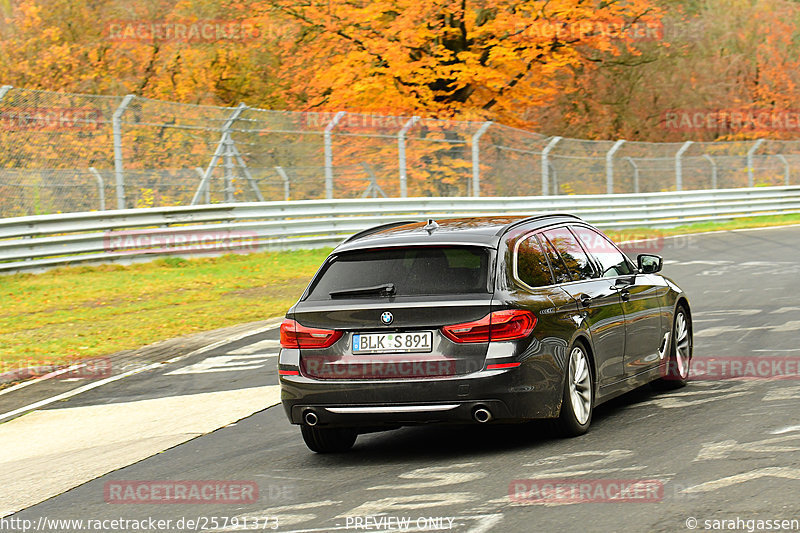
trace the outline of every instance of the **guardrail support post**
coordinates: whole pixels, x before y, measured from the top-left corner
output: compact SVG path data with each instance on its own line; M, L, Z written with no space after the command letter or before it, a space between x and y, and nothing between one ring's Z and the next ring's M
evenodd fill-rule
M97 181L98 189L98 193L100 209L101 211L106 209L105 202L104 180L99 172L95 167L89 167L90 172L94 175Z
M677 152L675 155L675 169L676 191L682 191L683 187L682 159L683 155L693 143L693 141L686 141Z
M347 113L343 111L339 111L327 125L324 131L324 152L325 174L325 181L326 199L333 199L333 170L332 141L332 130Z
M776 157L781 160L784 166L784 184L789 187L790 181L790 168L789 164L787 160L783 154L776 154Z
M420 120L420 116L414 116L406 122L398 133L397 135L398 147L398 154L400 197L404 198L407 197L407 178L406 155L406 145L405 136L409 129Z
M765 139L758 139L748 151L747 154L748 187L754 187L754 178L753 157L755 152L763 143Z
M625 157L624 159L630 164L633 170L634 193L638 194L640 191L639 174L639 170L638 166L631 157Z
M0 101L4 98L7 93L14 87L10 85L2 85L4 86L0 86Z
M624 144L625 140L621 139L616 141L606 154L606 182L607 194L613 194L614 184L613 154Z
M472 137L471 143L472 153L472 197L480 197L480 160L479 141L481 137L488 129L492 125L492 121L485 121Z
M123 99L121 103L112 115L112 122L115 176L116 186L117 209L125 209L126 205L124 176L122 146L121 131L121 119L123 114L134 97L132 94L128 94Z
M541 164L542 196L547 196L549 193L549 170L550 164L548 158L549 153L562 138L563 137L557 136L551 139L542 151L541 156Z
M712 172L712 176L711 189L718 189L718 172L717 165L713 158L707 154L703 154L703 158L707 159L711 165Z

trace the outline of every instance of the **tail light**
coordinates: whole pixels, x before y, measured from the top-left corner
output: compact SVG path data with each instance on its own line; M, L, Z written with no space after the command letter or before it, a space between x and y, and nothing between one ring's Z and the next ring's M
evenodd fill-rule
M442 327L442 333L452 341L458 343L478 343L504 341L525 338L533 331L537 321L535 315L529 311L523 310L504 310L491 313L480 319L475 321L452 325Z
M331 346L342 337L343 332L334 330L306 327L291 319L285 319L281 325L280 330L280 340L282 348L311 349L318 349L327 348Z

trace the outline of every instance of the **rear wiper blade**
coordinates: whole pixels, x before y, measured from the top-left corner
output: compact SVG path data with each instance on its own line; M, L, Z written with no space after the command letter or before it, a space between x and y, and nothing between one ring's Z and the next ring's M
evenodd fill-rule
M334 298L347 296L370 295L391 296L395 294L395 285L392 283L387 283L381 285L339 290L330 292L329 297Z

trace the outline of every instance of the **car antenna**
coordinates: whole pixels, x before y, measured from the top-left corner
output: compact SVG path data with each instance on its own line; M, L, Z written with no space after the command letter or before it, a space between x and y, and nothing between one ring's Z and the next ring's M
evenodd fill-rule
M434 233L432 232L439 228L439 226L434 219L428 219L428 220L427 224L422 228L430 234Z

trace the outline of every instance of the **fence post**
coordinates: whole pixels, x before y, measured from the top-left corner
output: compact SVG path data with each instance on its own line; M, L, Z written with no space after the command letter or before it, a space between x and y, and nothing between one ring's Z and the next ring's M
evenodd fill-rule
M98 192L100 208L101 211L106 209L105 202L104 180L99 172L95 167L89 167L90 172L94 175L97 181L98 187Z
M127 94L123 99L121 103L112 115L113 146L114 150L114 162L116 187L117 209L125 209L126 205L124 176L122 146L121 131L121 118L126 109L134 97L132 94Z
M753 146L748 150L747 155L748 186L753 188L754 184L754 178L753 157L755 152L763 143L765 139L757 139Z
M703 158L707 159L711 165L712 171L712 189L718 189L718 172L717 165L713 158L707 154L703 154Z
M220 158L227 155L229 148L228 144L232 142L230 135L230 129L239 116L248 107L242 103L236 107L232 113L223 125L221 138L213 155L211 161L206 169L200 184L192 200L190 205L197 205L201 195L205 190L209 191L207 198L210 192L210 178ZM226 201L227 199L227 189L226 191Z
M204 191L203 190L205 197L205 204L210 204L210 188L206 187ZM201 179L201 185L203 182L204 172L202 168L198 167L195 167L195 170L198 174Z
M284 200L289 202L290 196L290 181L288 176L284 169L280 166L276 166L275 169L278 174L282 180L284 188Z
M639 174L639 170L638 166L631 157L625 157L624 159L630 164L633 170L634 186L634 193L637 194L640 192Z
M547 196L549 193L549 167L548 154L563 137L557 136L550 140L541 153L541 168L542 190L542 196Z
M621 139L616 141L606 154L606 180L607 194L613 194L614 184L613 154L624 144L625 140Z
M682 157L683 155L693 143L693 141L686 141L677 152L675 155L675 171L676 187L676 191L682 191L683 187L682 164Z
M256 181L253 177L238 149L230 138L231 143L230 144L231 151L233 156L242 170L250 186L256 197L257 201L261 202L265 201Z
M472 137L472 188L472 196L476 197L480 197L480 161L479 142L480 138L488 129L492 125L492 121L485 121Z
M226 203L232 203L235 201L234 194L234 188L233 183L234 179L233 174L233 165L232 150L234 145L230 136L226 130L225 134L228 134L225 143L223 168L224 166L224 195Z
M325 174L325 181L326 199L333 199L333 184L332 137L332 130L345 115L347 113L340 110L327 125L324 131L324 152Z
M403 198L407 197L407 179L406 156L406 151L405 136L409 129L420 120L420 116L414 116L406 122L397 134L398 148L398 156L400 187L400 196Z
M783 154L776 154L776 157L783 163L784 167L784 183L787 187L790 183L790 168L789 164L787 160Z
M234 142L230 131L236 121L243 111L247 109L246 104L240 102L233 114L223 125L223 137L225 142L224 163L225 187L224 185L226 203L231 203L235 202L233 180L234 159L239 154ZM238 156L238 162L242 166L252 188L253 185L252 178L246 168L244 161ZM259 191L256 196L261 196Z
M387 199L387 196L377 182L377 178L375 174L372 166L365 162L361 162L360 164L365 171L370 177L370 182L368 186L363 192L361 197L366 199L371 193L373 198L378 198L380 196Z
M552 173L553 179L552 181L553 185L553 195L559 195L560 185L558 179L557 169L555 167L552 162L548 162L548 164Z

